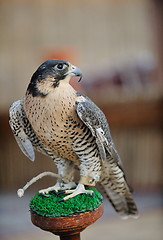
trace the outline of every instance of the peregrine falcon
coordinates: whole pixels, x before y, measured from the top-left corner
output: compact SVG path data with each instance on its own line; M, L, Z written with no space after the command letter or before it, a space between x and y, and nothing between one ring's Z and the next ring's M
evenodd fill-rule
M131 216L136 217L138 213L136 205L134 201L129 187L126 181L125 175L122 167L121 160L115 148L110 132L108 123L104 114L88 97L77 91L69 84L70 79L74 76L82 78L82 74L79 68L67 61L56 59L52 59L42 63L33 75L29 84L24 98L16 101L12 104L9 110L9 114L10 118L9 122L14 135L19 146L22 151L30 160L34 161L35 155L34 150L38 151L52 158L57 167L60 178L54 186L38 191L43 194L47 194L51 191L65 190L67 196L62 200L66 200L82 193L90 194L94 193L90 190L86 190L84 186L95 186L98 181L102 186L115 210L123 217ZM80 172L80 179L78 185L73 181L75 168L78 168Z

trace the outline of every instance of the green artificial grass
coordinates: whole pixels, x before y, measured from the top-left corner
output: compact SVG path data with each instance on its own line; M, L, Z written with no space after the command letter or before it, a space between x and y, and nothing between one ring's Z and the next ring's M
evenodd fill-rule
M94 192L94 196L92 196L88 194L81 194L69 199L68 200L59 202L58 200L60 200L64 198L67 194L62 193L58 195L52 192L48 193L49 197L42 196L42 195L38 193L34 195L30 202L30 209L35 213L39 215L49 217L53 217L70 216L82 213L83 212L92 211L99 206L102 202L102 195L94 188L86 187L86 189L91 190Z

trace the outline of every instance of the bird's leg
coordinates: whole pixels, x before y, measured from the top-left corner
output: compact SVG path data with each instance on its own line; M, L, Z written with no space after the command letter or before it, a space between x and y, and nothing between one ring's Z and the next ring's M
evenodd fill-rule
M62 191L67 189L71 189L76 187L76 183L74 181L73 183L74 171L75 168L73 162L70 161L66 159L60 158L56 158L54 161L57 166L58 170L58 173L61 177L54 186L49 187L45 189L40 190L39 193L43 194L41 195L49 196L48 193L52 191L56 192L56 193L61 190Z
M72 190L67 190L63 193L69 194L71 194L67 196L62 199L61 201L63 201L76 196L80 194L86 193L84 194L90 194L92 197L94 194L95 193L91 190L87 190L85 189L85 185L90 186L95 186L96 182L97 182L97 178L95 176L95 178L83 176L81 176L80 179L80 181L76 188Z
M80 181L76 188L77 189L71 190L66 190L65 193L70 195L67 196L62 199L61 201L66 200L70 198L75 197L75 196L83 193L92 195L93 197L93 191L89 190L86 190L84 186L86 185L91 186L95 186L96 182L98 182L100 178L101 170L101 165L98 158L94 157L91 162L89 159L81 159L80 170ZM92 164L93 160L96 167Z

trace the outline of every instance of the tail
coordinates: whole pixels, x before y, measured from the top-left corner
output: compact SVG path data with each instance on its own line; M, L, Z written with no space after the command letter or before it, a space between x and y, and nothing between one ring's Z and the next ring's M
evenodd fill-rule
M137 207L133 199L132 195L130 191L127 186L126 193L123 195L121 195L112 190L111 190L106 186L102 184L101 185L102 187L107 196L107 197L117 213L124 219L127 219L129 217L138 218L138 212Z

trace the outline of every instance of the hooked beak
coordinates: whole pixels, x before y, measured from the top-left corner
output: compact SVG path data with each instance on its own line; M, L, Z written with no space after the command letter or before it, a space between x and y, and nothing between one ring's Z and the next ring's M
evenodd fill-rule
M67 73L72 75L75 76L80 77L78 81L79 82L80 82L82 78L82 74L81 70L77 67L73 65L71 66L71 70Z

